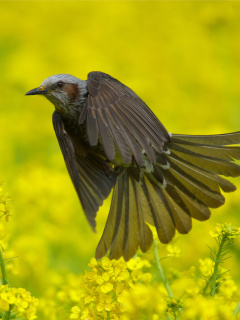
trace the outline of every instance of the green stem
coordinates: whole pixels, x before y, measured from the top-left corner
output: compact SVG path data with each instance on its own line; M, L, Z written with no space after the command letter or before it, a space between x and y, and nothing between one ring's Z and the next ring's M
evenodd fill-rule
M9 281L8 283L6 272L4 259L2 253L2 248L0 248L0 265L2 273L2 285L10 284L9 283ZM3 313L3 319L5 320L9 320L11 315L11 304L9 307L9 310Z
M204 296L205 295L209 285L212 279L212 275L209 280L209 281L206 282L206 285L203 290L202 295Z
M164 273L160 260L158 252L157 241L158 240L154 240L154 253L157 265L157 268L159 272L161 279L167 291L170 298L173 299L174 297L169 284Z
M240 310L240 301L239 301L234 311L234 314L236 317L239 312Z
M216 292L216 283L218 275L218 268L219 264L221 261L220 257L221 257L222 252L224 244L227 238L225 235L224 235L219 246L219 248L216 257L215 262L214 269L212 277L211 294L211 296L215 296Z
M107 311L107 320L110 320L110 311Z
M3 316L3 320L9 320L11 315L11 306L10 304L9 309L7 312L5 312Z
M5 285L9 283L7 279L6 271L5 267L5 263L2 255L2 251L0 247L0 265L2 273L2 284Z

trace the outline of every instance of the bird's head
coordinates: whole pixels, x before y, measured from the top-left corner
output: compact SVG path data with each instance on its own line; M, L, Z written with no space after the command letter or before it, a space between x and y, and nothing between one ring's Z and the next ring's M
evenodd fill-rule
M86 99L87 89L86 85L86 81L81 80L71 75L65 74L57 74L50 77L44 80L40 86L27 92L26 95L41 95L45 96L48 100L52 102L57 110L61 113L71 112L78 107L79 108Z

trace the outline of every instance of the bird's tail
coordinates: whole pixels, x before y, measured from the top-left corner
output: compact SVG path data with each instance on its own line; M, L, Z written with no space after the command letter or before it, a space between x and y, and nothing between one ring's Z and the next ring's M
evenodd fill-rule
M139 246L144 253L149 249L153 241L153 236L148 224L155 225L159 239L163 243L169 243L174 236L176 228L179 233L188 233L192 225L191 218L203 221L210 217L210 208L216 208L224 204L225 199L221 193L220 189L225 192L233 192L236 188L232 183L221 176L232 177L240 176L240 166L233 161L240 160L240 132L221 135L199 136L181 135L173 134L170 142L165 146L164 153L158 154L156 163L152 166L152 170L145 170L142 175L137 167L125 168L119 176L114 187L110 211L104 231L96 251L96 258L100 258L110 251L109 259L117 259L123 256L126 261L135 255Z

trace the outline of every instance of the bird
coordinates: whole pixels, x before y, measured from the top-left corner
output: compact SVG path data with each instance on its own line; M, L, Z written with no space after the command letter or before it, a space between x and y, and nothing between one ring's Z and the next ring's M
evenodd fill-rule
M230 192L237 190L235 185L226 178L240 176L240 166L236 163L240 158L240 131L231 133L211 135L198 135L172 134L167 130L143 100L131 89L106 73L95 71L88 74L87 81L68 74L59 74L51 76L44 80L40 86L26 93L26 95L40 95L46 97L55 107L52 119L55 132L70 176L89 224L94 232L96 227L95 218L100 207L112 191L111 205L104 230L96 249L95 258L99 259L107 255L111 259L118 259L122 257L127 261L136 255L139 247L143 253L149 250L153 242L153 234L151 226L155 227L160 242L167 244L172 240L177 230L181 234L186 234L192 229L192 218L203 222L211 216L210 208L218 208L224 204L225 199L221 191Z

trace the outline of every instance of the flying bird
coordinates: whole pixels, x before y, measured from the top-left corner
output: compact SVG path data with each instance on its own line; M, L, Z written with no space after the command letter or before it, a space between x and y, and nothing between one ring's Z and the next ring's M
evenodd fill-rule
M192 218L203 221L210 217L210 208L217 208L224 204L225 198L220 191L231 192L237 189L230 181L222 177L240 177L240 166L234 161L240 159L240 132L216 135L196 135L170 134L141 98L128 87L109 75L101 72L90 72L86 81L67 74L54 75L44 80L40 86L26 93L26 95L43 95L54 104L53 125L67 168L90 226L95 230L96 225L95 218L100 206L113 190L110 210L103 233L96 250L96 259L101 258L109 252L109 259L118 259L122 256L127 261L135 255L139 247L144 253L152 246L153 236L149 224L155 226L160 241L165 244L170 242L175 234L175 230L182 234L188 233L192 226Z

